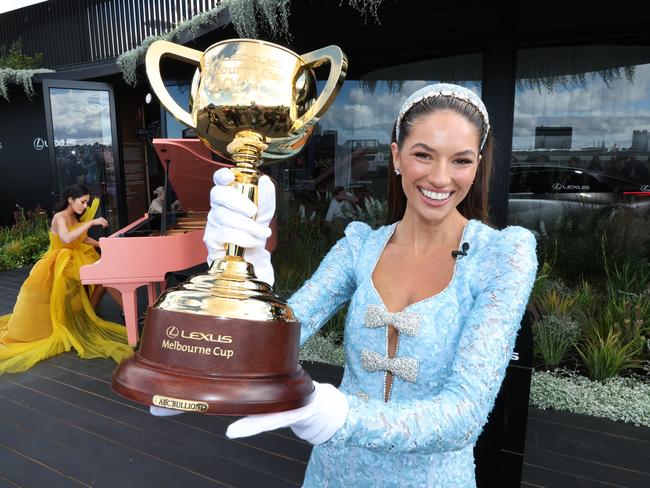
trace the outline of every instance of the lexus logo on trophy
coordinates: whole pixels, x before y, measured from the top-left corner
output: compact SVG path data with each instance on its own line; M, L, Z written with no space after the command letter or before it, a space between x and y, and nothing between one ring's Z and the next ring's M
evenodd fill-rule
M256 278L252 266L245 261L244 249L228 243L225 258L214 263L208 273L193 276L180 286L166 290L147 312L140 350L119 365L113 376L112 387L118 393L145 404L205 413L241 415L286 410L303 406L313 389L311 379L298 362L299 324L289 306L274 294L270 286ZM261 41L240 39L218 42L202 52L165 41L155 41L147 52L146 67L151 86L161 102L180 122L194 129L200 140L213 151L234 161L235 188L257 203L258 165L293 157L305 147L317 122L335 99L346 75L348 61L339 47L331 46L300 55L278 45ZM186 112L172 98L162 81L159 65L162 57L171 57L197 66L191 89L191 113ZM328 62L330 70L327 81L321 93L317 95L314 68Z

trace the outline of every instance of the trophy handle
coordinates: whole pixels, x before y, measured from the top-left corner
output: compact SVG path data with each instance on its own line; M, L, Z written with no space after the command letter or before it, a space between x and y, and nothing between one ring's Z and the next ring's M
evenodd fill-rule
M189 127L195 128L194 122L190 113L189 113L179 106L169 93L162 80L159 67L162 57L168 57L199 66L204 52L182 46L168 41L159 40L152 43L148 49L146 55L146 71L151 86L162 105L179 121Z
M313 105L299 118L295 121L290 130L292 133L300 130L314 118L318 119L325 113L334 100L340 89L346 76L348 63L346 56L338 46L331 45L305 54L300 55L304 67L319 67L325 62L330 62L330 71L327 82L321 94Z

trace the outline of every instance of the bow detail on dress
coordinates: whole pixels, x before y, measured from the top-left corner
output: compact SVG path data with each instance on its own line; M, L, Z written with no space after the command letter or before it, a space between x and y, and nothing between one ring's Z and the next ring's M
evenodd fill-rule
M398 358L390 358L379 354L373 351L365 350L361 352L361 364L363 368L369 372L374 372L383 370L391 372L394 375L406 381L413 383L416 381L418 372L418 363L417 359L408 357Z
M390 324L394 326L399 332L411 336L415 336L419 333L420 321L419 313L406 311L393 313L388 312L378 305L370 304L367 309L365 319L366 326L370 328L377 328L386 326Z

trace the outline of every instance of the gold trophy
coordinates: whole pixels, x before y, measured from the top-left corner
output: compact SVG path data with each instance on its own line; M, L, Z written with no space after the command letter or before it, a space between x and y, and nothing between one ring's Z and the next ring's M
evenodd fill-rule
M299 324L289 306L275 295L269 285L255 278L253 266L245 261L244 249L228 243L225 258L214 263L208 273L193 276L180 286L166 290L147 312L140 349L130 358L122 362L113 374L112 387L118 393L141 403L174 409L226 415L241 415L287 410L303 406L313 389L311 379L298 363ZM146 70L152 87L162 104L182 123L195 129L198 137L213 151L234 160L235 187L256 203L259 164L291 157L305 147L316 123L334 100L346 76L347 60L340 48L331 46L301 55L274 44L257 40L237 39L216 43L203 52L165 41L155 41L146 54ZM160 59L166 56L198 66L191 87L191 113L186 112L172 98L163 83L159 69ZM313 68L329 62L330 72L322 93L316 97L316 82Z

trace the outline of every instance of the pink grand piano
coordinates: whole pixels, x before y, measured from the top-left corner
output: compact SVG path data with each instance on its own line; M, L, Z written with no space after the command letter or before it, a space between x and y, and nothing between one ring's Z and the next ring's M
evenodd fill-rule
M206 261L207 252L202 239L209 207L209 192L212 185L212 173L225 165L212 160L210 151L197 139L154 139L153 144L175 192L183 207L182 214L146 215L108 237L100 238L101 260L80 269L82 284L100 284L117 289L122 295L125 319L129 344L136 345L138 340L136 288L147 285L149 305L154 302L158 294L164 290L166 285L165 277L166 273L190 268ZM156 290L158 284L160 291Z

